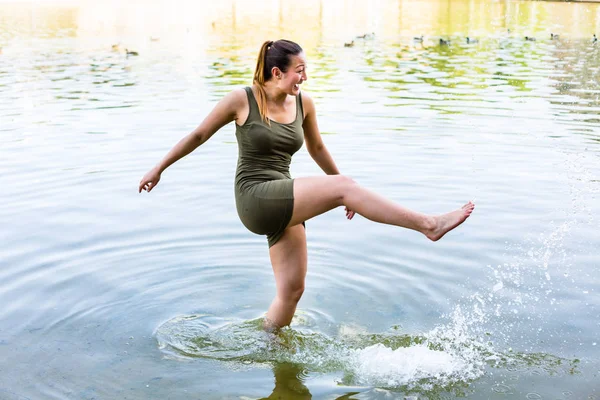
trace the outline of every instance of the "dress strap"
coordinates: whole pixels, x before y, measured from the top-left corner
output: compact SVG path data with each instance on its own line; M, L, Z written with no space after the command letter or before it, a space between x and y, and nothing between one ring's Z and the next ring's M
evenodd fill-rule
M303 122L304 117L302 100L301 93L300 91L297 97L297 115L299 119L300 117L301 122Z
M257 119L260 120L260 114L257 101L256 100L252 91L251 87L245 87L245 90L247 94L249 106L249 110L248 121Z

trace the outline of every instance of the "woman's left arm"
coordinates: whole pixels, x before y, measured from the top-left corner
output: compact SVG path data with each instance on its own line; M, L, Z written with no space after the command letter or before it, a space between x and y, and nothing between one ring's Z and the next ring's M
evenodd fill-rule
M313 99L303 93L302 102L305 113L303 124L304 136L307 149L310 155L324 172L329 175L338 175L340 173L331 155L324 144L318 127L315 108ZM346 217L348 219L352 219L355 214L355 212L345 207Z
M302 102L305 113L303 124L304 137L308 152L313 159L326 174L331 175L336 175L340 173L332 157L324 144L318 127L315 108L312 98L302 92Z

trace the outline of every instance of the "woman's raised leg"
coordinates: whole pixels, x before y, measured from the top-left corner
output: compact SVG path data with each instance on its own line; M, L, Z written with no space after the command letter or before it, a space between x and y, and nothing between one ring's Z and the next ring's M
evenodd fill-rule
M474 210L474 204L470 202L458 209L442 215L430 216L410 210L358 185L351 179L342 175L329 175L327 176L298 178L294 179L294 205L292 218L288 226L293 226L332 209L343 205L366 218L373 221L403 227L421 232L433 241L438 240L448 232L466 220Z
M289 325L292 319L298 303L304 291L305 278L307 270L307 255L306 236L304 226L298 225L287 228L281 238L269 249L271 261L276 283L276 295L267 312L264 325L266 330L270 330Z

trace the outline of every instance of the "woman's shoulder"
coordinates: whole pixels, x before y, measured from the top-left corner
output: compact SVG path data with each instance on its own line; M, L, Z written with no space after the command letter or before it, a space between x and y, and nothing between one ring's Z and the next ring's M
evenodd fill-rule
M240 87L235 89L234 89L230 92L229 92L227 96L232 97L230 98L240 100L248 98L247 97L247 91L249 87Z
M315 107L314 104L312 97L310 94L303 90L302 90L300 94L300 97L302 102L302 106L306 113L313 111Z
M228 106L237 109L248 105L246 90L245 88L238 88L231 91L223 97L222 102Z

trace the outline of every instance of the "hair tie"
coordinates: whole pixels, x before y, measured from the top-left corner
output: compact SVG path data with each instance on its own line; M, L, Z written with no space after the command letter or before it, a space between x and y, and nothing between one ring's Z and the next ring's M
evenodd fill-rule
M270 41L267 47L267 50L271 50L270 49L274 43L274 41Z

